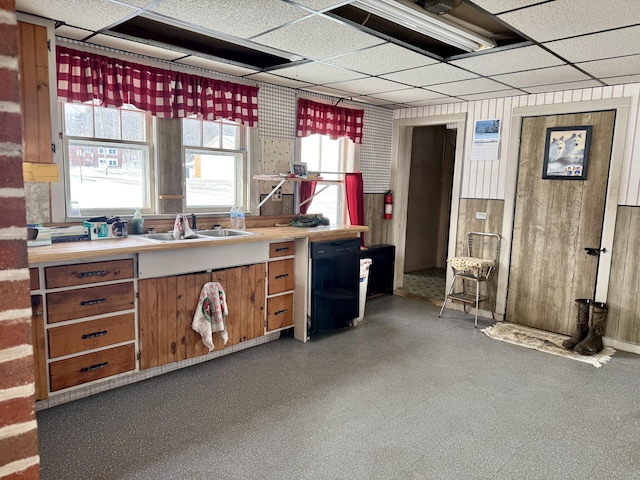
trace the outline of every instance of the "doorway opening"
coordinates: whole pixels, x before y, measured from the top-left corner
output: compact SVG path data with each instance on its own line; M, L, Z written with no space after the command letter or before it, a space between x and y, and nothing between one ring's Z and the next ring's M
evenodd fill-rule
M450 128L446 125L415 126L412 131L408 193L405 253L403 268L403 285L398 294L424 299L440 305L445 295L447 246L449 242L449 227L457 131L454 124Z

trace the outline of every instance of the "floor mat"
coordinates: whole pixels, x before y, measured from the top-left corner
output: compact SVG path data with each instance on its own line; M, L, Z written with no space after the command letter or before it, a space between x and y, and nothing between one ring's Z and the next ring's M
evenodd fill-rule
M571 359L591 364L598 368L610 360L615 351L612 347L606 347L598 354L591 356L587 356L581 355L573 351L564 349L561 342L570 337L567 336L506 322L500 322L481 330L484 334L493 339Z

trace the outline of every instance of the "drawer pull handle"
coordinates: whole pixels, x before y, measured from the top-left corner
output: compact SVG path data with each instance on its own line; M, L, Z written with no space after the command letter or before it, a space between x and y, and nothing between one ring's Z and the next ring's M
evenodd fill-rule
M100 299L96 299L84 301L80 302L80 305L83 306L88 306L103 303L104 303L108 300L105 298L98 298Z
M288 251L289 249L289 247L280 247L275 249L276 252L281 252Z
M108 362L105 362L97 364L91 366L82 368L80 371L83 372L87 372L92 371L103 368L107 366L108 366Z
M105 276L107 273L107 271L103 269L103 270L92 271L84 272L80 272L79 275L80 278L96 276Z
M83 334L82 337L83 340L87 339L94 338L102 336L107 335L108 331L106 330L102 331L94 332L87 334Z
M276 315L280 315L288 313L288 309L284 309L282 310L277 311L273 314Z
M275 276L276 281L277 280L281 279L286 278L290 275L288 274L283 274Z

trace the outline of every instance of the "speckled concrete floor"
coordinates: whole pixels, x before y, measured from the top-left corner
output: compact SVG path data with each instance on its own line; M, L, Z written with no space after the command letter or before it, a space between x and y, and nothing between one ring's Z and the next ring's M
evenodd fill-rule
M436 305L397 296L384 296L369 300L364 322L353 328L317 338L306 345L288 338L74 402L38 412L42 479L279 479L640 479L640 389L638 377L640 356L619 352L602 368L492 340L473 327L472 317L438 318Z

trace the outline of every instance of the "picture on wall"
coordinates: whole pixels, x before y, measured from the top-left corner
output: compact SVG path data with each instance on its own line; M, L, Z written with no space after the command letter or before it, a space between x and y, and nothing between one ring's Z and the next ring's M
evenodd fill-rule
M547 129L544 157L542 179L581 180L586 180L591 132L592 126L578 126L574 127L552 127Z

